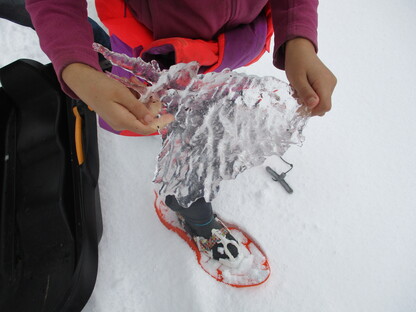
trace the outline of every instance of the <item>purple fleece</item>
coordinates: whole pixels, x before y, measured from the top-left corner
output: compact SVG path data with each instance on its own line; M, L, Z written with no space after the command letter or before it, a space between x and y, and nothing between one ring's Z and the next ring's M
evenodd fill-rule
M226 30L230 30L242 24L247 24L253 21L259 14L268 1L264 0L164 0L131 0L127 2L138 20L150 29L156 39L178 36L180 37L209 40ZM87 4L85 0L26 0L26 6L39 37L41 46L52 62L59 78L64 91L72 97L76 97L74 93L64 84L61 78L62 70L68 65L75 62L87 64L99 70L98 57L91 47L93 40L91 27L87 20ZM298 37L308 38L317 47L317 12L318 0L270 0L275 34L274 66L284 70L284 43L288 40Z

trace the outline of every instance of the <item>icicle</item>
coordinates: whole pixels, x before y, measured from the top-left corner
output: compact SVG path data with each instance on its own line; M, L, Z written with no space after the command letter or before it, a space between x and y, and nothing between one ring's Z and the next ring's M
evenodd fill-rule
M148 82L153 82L158 81L160 69L158 64L155 60L149 63L144 62L141 58L131 58L123 54L113 52L109 50L101 45L97 43L93 43L93 49L97 52L103 55L106 59L112 63L112 65L118 66L130 72L136 76Z

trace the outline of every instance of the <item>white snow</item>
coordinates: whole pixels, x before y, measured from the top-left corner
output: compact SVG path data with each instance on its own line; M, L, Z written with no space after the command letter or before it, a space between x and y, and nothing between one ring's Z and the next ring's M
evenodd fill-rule
M237 289L216 282L198 266L191 250L179 237L165 229L158 220L153 208L152 178L161 141L158 137L135 138L121 137L99 130L101 168L100 185L105 232L100 245L100 267L95 290L83 312L154 311L182 311L203 312L207 311L358 312L416 312L416 140L416 60L415 56L416 2L407 0L393 2L385 0L321 1L319 9L320 24L319 29L320 57L337 76L339 82L333 97L333 110L323 118L313 118L304 130L306 140L302 148L292 147L285 157L296 166L286 178L295 191L290 195L266 173L264 166L250 169L233 181L224 181L220 194L213 203L215 209L223 218L240 225L259 242L268 255L272 273L266 284L255 288ZM48 62L39 50L35 32L0 19L0 67L22 57ZM257 75L275 75L282 80L285 74L271 67L271 55L266 55L261 61L244 70ZM272 158L265 163L278 171L287 168L278 158Z

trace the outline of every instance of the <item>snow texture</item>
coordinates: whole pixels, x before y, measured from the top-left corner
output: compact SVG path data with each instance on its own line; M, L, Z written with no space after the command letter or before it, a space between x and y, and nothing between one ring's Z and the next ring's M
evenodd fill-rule
M175 234L165 229L154 212L153 178L156 159L162 142L159 137L132 138L118 136L99 129L100 167L100 186L104 228L104 235L100 244L99 272L95 290L83 312L177 312L181 311L204 312L220 311L275 312L414 312L416 308L416 146L416 87L416 40L416 2L412 0L389 1L385 0L320 1L319 12L319 56L339 79L333 98L333 109L324 118L311 118L304 133L307 139L301 149L292 146L284 157L296 166L285 178L295 191L290 196L268 175L263 166L247 170L232 181L224 181L219 194L213 202L214 209L223 218L240 226L260 243L267 255L272 269L271 276L265 284L251 289L236 289L217 282L201 270L188 246ZM46 56L40 51L35 33L31 30L0 20L0 67L22 57L48 62ZM275 76L284 80L284 73L273 68L270 53L257 63L241 71L260 76ZM278 157L272 157L264 163L279 172L287 169Z
M221 181L234 179L245 170L262 164L268 155L282 156L291 144L302 144L303 138L301 134L308 118L307 111L300 111L301 107L293 96L293 92L288 84L274 77L261 77L231 71L226 69L219 73L198 74L199 66L196 62L171 66L169 70L160 70L156 63L146 63L140 58L130 58L125 55L112 52L96 43L93 47L115 65L125 68L138 78L153 83L140 98L145 104L152 96L158 98L164 104L163 112L175 115L175 120L163 130L163 145L158 157L157 169L154 182L161 184L160 195L164 198L168 195L174 195L181 206L187 207L203 196L207 202L211 202L217 195ZM135 87L132 82L113 75L111 76L140 92L140 86Z

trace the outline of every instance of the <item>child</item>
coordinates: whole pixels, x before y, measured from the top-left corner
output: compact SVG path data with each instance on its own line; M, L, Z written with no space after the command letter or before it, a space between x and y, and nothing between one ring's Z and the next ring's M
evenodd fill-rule
M209 0L163 0L124 0L124 17L127 9L133 18L149 29L154 40L176 37L191 39L201 39L208 44L219 39L224 33L235 39L226 42L233 42L239 50L225 55L222 60L226 59L232 63L257 45L264 46L264 41L257 44L258 34L254 33L251 39L237 34L245 28L247 34L255 26L269 1L275 34L274 65L281 69L285 69L287 76L302 103L310 108L311 114L323 116L331 107L331 96L336 84L336 78L317 57L317 8L318 0ZM63 0L58 2L51 0L27 0L27 8L40 39L41 47L51 59L63 89L70 96L80 98L93 109L115 130L128 130L141 134L153 133L158 125L162 127L173 120L173 115L163 115L159 120L155 116L155 107L141 103L126 87L102 73L98 64L97 56L92 50L93 35L87 17L87 2L79 0ZM211 205L201 198L188 208L181 207L173 196L168 196L165 200L166 204L177 213L184 224L184 228L191 234L198 245L202 242L212 240L207 253L214 259L231 267L236 266L241 261L239 245L237 241L213 213ZM120 0L102 1L105 6L118 5ZM164 66L172 65L172 58L159 59ZM215 237L222 233L222 240ZM227 241L226 246L220 242ZM246 48L239 48L240 44Z

